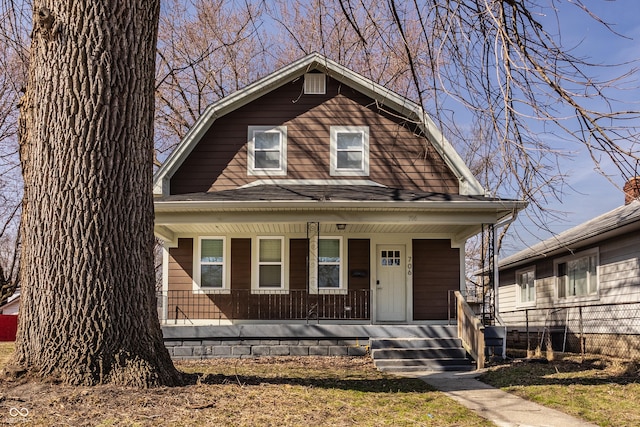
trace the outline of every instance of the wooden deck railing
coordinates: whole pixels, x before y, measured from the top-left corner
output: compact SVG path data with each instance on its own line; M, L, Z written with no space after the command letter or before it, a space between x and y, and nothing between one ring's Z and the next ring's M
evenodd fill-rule
M485 358L485 350L484 327L481 321L469 306L460 292L456 290L455 294L457 303L457 316L458 336L461 340L464 348L476 361L477 370L484 368Z

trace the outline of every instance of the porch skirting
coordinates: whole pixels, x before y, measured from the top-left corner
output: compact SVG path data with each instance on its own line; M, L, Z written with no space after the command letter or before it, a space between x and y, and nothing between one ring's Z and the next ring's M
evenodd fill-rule
M370 338L399 337L419 337L430 336L445 331L450 334L448 327L437 325L357 325L275 324L259 325L245 324L243 325L197 326L163 326L164 342L174 360L219 358L261 357L266 356L366 356L369 352Z

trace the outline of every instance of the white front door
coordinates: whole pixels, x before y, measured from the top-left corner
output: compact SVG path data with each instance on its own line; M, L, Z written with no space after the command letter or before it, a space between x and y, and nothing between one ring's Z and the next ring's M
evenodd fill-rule
M381 322L390 321L406 321L406 301L405 250L404 245L377 245L376 292L376 319Z

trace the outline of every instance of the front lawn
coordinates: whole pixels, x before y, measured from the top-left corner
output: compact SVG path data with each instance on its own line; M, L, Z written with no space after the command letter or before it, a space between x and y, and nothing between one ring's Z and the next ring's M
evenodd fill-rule
M395 377L377 371L369 358L323 357L284 357L249 359L216 359L204 361L175 363L189 377L191 384L182 387L141 390L110 386L74 387L50 383L0 380L0 424L26 421L33 425L148 426L198 426L203 425L256 426L456 426L489 426L493 425L419 380ZM10 353L10 345L0 343L0 355ZM25 418L11 408L29 410Z

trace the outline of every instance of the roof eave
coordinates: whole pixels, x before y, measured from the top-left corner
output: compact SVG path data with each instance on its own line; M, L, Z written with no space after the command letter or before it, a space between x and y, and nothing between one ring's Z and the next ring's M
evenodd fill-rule
M514 211L521 210L526 206L526 202L518 201L419 201L340 201L324 200L308 201L283 201L275 200L253 201L168 201L156 200L154 203L156 212L174 212L198 210L211 210L250 209L254 210L269 209L351 209L355 208L362 209L397 209L405 210L409 209L422 210L468 210L505 212L499 219Z

